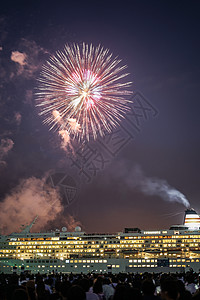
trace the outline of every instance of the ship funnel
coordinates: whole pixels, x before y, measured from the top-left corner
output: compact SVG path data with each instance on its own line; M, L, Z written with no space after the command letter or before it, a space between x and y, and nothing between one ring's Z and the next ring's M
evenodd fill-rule
M192 230L195 230L200 228L200 217L197 213L193 208L190 208L185 211L184 223L184 227L185 226Z

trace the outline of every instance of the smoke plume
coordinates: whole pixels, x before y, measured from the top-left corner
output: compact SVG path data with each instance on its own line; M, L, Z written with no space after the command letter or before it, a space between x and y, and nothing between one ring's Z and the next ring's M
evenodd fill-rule
M142 170L138 165L130 169L128 166L122 165L124 166L120 166L119 170L121 170L120 175L125 181L129 188L136 188L142 192L143 194L153 196L158 196L164 200L170 202L177 202L184 205L185 206L189 208L190 204L185 195L176 189L170 186L166 180L161 179L154 177L147 177Z
M49 186L45 184L46 178L40 179L33 177L26 179L21 181L19 185L13 189L11 193L5 197L5 198L0 204L0 221L1 219L0 227L1 233L6 234L13 232L19 231L21 225L25 225L30 224L37 214L38 218L36 223L34 226L34 231L46 229L53 229L48 225L55 226L54 223L60 227L65 225L69 230L75 228L71 228L76 225L76 222L72 216L68 216L64 217L64 208L62 204L60 195L58 190ZM77 225L79 225L78 221Z

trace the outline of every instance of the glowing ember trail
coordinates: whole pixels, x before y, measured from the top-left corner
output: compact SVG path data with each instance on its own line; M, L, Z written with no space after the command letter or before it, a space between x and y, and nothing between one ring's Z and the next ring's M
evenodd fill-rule
M105 49L99 46L96 48L92 45L83 44L81 46L74 44L71 46L66 45L63 52L59 51L46 62L42 69L39 79L37 95L37 106L40 107L40 115L44 115L44 123L49 125L51 129L56 128L62 137L65 131L65 139L76 138L80 140L87 139L96 139L98 134L102 136L107 132L111 132L112 129L118 125L129 109L126 96L132 94L127 88L131 86L131 82L124 82L123 78L129 74L122 72L127 66L120 66L120 60L113 58L108 49Z

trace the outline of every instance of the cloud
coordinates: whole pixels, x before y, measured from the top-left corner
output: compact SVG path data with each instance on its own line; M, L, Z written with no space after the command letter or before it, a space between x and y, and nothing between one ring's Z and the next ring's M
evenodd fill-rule
M0 161L0 172L1 172L5 169L7 165L6 161Z
M10 234L8 233L19 231L21 225L29 224L38 214L38 218L36 223L34 226L34 231L38 231L55 225L68 227L70 229L77 224L81 224L78 222L71 216L69 214L64 216L64 209L59 192L59 190L52 187L46 184L46 177L40 179L33 177L26 179L22 180L4 199L0 204L0 217L1 221L0 225L0 229L3 234Z
M0 160L2 160L8 153L13 147L14 146L14 142L10 139L8 138L4 138L6 139L1 139L0 146Z
M61 202L58 191L48 186L44 187L45 181L43 178L42 180L32 177L21 181L19 185L8 195L5 198L0 204L0 214L1 224L0 226L3 233L6 233L14 231L22 224L30 223L37 214L38 216L38 221L35 228L39 229L44 226L50 221L54 220L58 214L62 212L62 207Z
M36 42L32 40L22 39L19 44L18 47L19 50L15 51L12 51L11 58L11 60L17 63L17 72L16 74L12 72L10 75L10 79L12 79L15 75L19 76L20 75L28 79L30 79L34 77L36 73L41 67L44 61L44 55L48 53L45 49L36 44Z
M21 115L19 112L15 112L15 115L14 115L16 123L18 126L20 125L22 116Z
M24 103L28 105L33 106L33 91L31 90L26 90Z
M22 53L18 51L12 51L11 58L11 60L21 65L22 66L26 65L27 64L26 59L27 59L27 55L24 53Z
M17 63L18 64L17 67L17 75L19 75L23 74L25 70L25 66L27 65L27 57L26 53L24 53L17 51L13 51L11 55L11 60ZM12 71L9 78L12 79L15 75Z

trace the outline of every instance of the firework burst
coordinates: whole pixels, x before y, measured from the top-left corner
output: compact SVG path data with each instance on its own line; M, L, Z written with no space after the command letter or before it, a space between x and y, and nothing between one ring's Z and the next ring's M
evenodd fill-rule
M66 45L63 52L59 51L47 61L43 67L40 75L37 93L37 106L40 107L40 115L44 116L44 123L49 125L50 129L56 128L64 140L68 140L72 137L82 140L86 139L88 140L97 138L98 134L102 136L107 132L111 132L120 122L129 108L128 105L129 100L125 98L132 93L128 89L130 86L131 82L124 82L124 78L129 74L123 72L126 66L120 66L120 60L112 57L110 51L99 46L95 48L93 45L88 45L83 43L81 46L74 44L72 46Z

